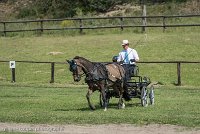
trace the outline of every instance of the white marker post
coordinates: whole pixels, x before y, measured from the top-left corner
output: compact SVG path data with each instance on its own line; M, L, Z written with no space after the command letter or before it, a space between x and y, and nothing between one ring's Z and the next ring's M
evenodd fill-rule
M16 66L15 61L11 61L10 60L9 65L12 71L12 81L10 82L15 82L15 68Z

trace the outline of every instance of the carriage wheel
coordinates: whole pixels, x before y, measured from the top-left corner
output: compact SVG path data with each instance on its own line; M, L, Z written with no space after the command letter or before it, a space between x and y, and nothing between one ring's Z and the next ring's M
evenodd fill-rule
M150 88L149 97L151 106L152 105L154 105L154 87L153 84Z
M143 107L149 106L148 105L147 93L147 89L146 86L143 86L141 92L141 103Z

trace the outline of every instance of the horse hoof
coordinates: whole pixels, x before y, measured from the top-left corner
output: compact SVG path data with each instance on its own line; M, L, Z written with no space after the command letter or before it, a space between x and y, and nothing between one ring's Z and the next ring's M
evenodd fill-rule
M125 109L125 104L123 103L121 108L124 109Z
M118 107L118 109L125 109L125 104L123 103L124 104L119 104Z
M90 106L91 111L92 110L96 110L97 109L93 106Z
M105 108L104 111L107 111L107 108Z

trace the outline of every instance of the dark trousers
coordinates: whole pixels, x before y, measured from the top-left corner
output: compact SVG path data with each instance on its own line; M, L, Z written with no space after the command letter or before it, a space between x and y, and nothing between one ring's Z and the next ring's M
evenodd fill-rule
M132 78L130 77L134 75L134 70L136 66L137 65L131 64L124 64L122 65L125 71L125 80L126 82L130 80Z
M134 70L136 66L137 65L132 64L134 65L130 64L123 64L122 67L124 68L125 72L125 80L124 78L125 83L129 81L130 79L131 81L131 76L135 75L134 74ZM123 98L127 101L131 100L130 93L129 95L127 84L124 84L124 88L123 86L124 89Z

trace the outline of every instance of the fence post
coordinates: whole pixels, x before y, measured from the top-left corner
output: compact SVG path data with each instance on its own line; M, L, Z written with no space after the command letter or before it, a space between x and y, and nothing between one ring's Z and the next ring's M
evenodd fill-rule
M41 29L40 30L42 34L43 32L43 20L41 20L40 23L40 27Z
M82 19L79 20L80 26L80 33L81 35L83 31L82 26Z
M3 22L4 27L4 31L2 32L4 32L4 36L6 36L6 22Z
M147 22L146 19L147 21L146 16L146 5L143 5L143 11L142 24L143 25L142 28L142 32L145 32L146 30L146 26Z
M166 28L165 23L166 17L164 15L163 18L163 31L164 33Z
M178 81L177 85L180 86L181 86L181 63L179 62L177 62L177 71Z
M15 78L15 68L11 68L12 74L12 81L10 81L14 83L16 81Z
M55 66L55 62L52 62L51 65L51 79L50 83L54 83L54 78Z
M124 28L123 27L123 17L120 17L120 19L121 23L120 21L121 26L121 30L122 32Z

